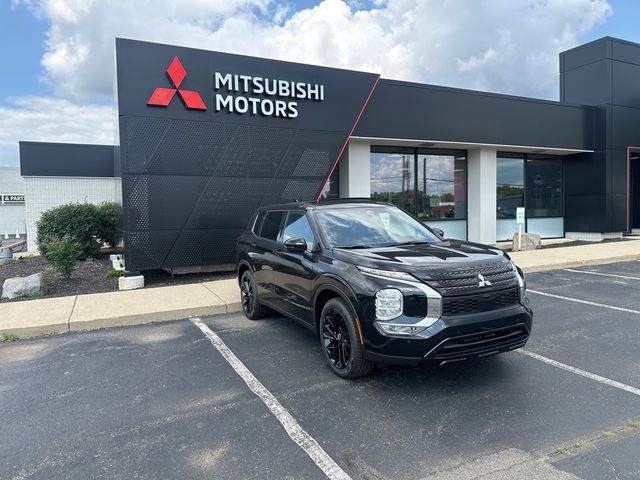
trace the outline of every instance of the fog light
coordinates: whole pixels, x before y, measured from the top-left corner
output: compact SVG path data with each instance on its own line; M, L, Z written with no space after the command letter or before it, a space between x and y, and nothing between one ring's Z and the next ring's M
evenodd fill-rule
M425 327L421 327L401 325L397 325L380 323L376 322L375 324L382 333L389 335L416 335L426 328Z
M382 289L377 292L375 301L376 313L376 318L380 320L389 320L400 316L403 312L403 293L396 289Z

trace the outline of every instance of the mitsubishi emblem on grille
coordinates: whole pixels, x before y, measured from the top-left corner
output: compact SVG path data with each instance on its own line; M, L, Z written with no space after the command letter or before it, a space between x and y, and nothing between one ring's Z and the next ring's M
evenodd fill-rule
M486 280L482 274L478 274L477 276L478 280L478 286L480 287L489 286L493 284L488 280Z

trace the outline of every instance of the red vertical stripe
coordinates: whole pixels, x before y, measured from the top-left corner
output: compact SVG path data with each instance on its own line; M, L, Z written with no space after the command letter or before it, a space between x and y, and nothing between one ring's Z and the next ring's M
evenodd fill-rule
M359 113L333 165L317 197L316 201L319 201L329 181L331 176L334 172L346 147L354 132L359 122L361 117L365 110L379 82L380 76L377 76L367 97L361 108Z

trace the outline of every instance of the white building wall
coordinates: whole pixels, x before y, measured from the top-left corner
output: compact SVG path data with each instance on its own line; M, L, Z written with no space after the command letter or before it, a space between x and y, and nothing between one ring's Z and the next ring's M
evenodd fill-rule
M117 177L107 178L85 177L24 177L26 203L25 207L26 227L28 242L28 250L33 252L37 249L35 241L37 232L36 223L44 211L68 203L92 203L96 204L107 201L122 203L121 179Z
M371 163L370 156L370 143L350 139L347 149L340 160L339 169L339 179L340 198L368 198L371 196L370 167Z
M0 236L4 237L8 235L12 237L18 234L23 235L26 233L25 216L25 205L22 203L2 203L2 195L10 194L25 195L25 187L24 182L21 176L19 167L0 167Z
M497 197L496 190L497 162L495 149L485 147L468 149L468 237L469 241L487 244L496 244L496 219Z

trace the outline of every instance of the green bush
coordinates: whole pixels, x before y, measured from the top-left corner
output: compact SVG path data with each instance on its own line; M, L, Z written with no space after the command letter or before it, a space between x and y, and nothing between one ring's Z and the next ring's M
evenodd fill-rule
M37 223L37 236L36 241L43 257L47 259L48 240L63 237L67 235L75 240L81 246L80 260L97 253L101 245L97 235L100 223L98 209L95 205L87 203L72 203L53 208L43 213Z
M98 238L104 243L108 244L109 246L114 247L121 241L122 237L121 229L122 213L121 207L118 203L112 202L103 202L97 206L99 222L98 229L96 233Z
M65 235L58 237L51 236L41 240L40 245L45 247L46 252L45 259L50 262L57 271L66 278L70 277L77 263L78 259L82 253L82 248L79 242L69 235Z
M43 257L47 258L47 238L60 238L67 235L74 239L81 247L80 259L95 255L104 243L114 246L118 244L121 238L120 224L121 220L121 208L118 204L111 202L106 202L99 205L87 203L72 203L53 208L43 213L37 224L37 236L36 241Z
M121 270L111 269L105 274L105 278L109 279L112 278L117 278L123 276L124 276L124 271Z

